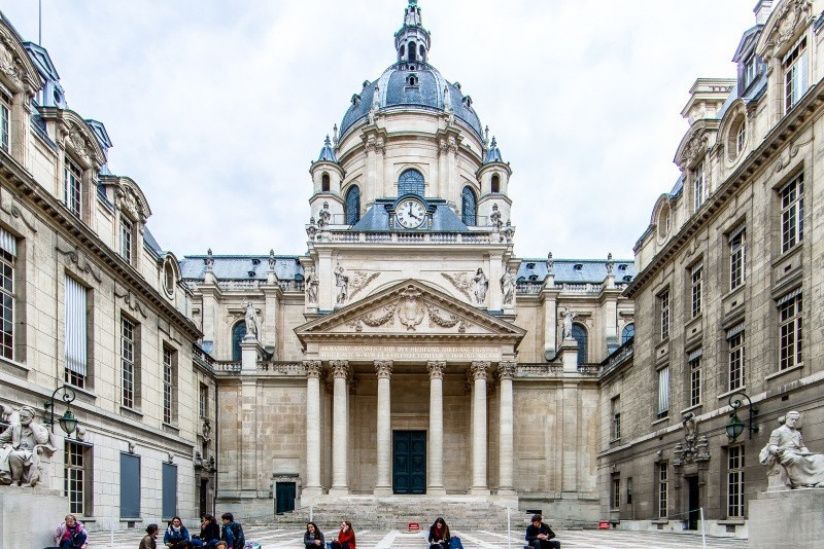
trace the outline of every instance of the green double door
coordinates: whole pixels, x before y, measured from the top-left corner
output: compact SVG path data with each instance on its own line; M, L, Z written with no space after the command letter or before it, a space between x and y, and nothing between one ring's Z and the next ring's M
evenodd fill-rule
M426 494L426 431L393 431L393 493L398 494Z

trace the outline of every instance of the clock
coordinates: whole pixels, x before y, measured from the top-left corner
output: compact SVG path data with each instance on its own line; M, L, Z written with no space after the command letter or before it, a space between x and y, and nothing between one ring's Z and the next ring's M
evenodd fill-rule
M422 225L426 217L426 210L422 202L418 200L409 198L401 201L396 208L396 217L399 224L405 228L416 228Z

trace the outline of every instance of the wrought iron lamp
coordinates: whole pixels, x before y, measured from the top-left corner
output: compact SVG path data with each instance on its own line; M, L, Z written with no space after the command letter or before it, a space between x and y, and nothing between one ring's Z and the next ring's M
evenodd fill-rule
M54 390L50 400L44 403L44 407L50 410L50 418L43 422L51 426L51 432L54 433L54 409L56 401L55 397L57 393L62 391L60 399L65 403L67 407L65 411L58 421L61 428L67 435L71 435L77 428L78 421L71 411L70 403L74 401L76 397L74 389L67 385L63 385Z
M758 409L754 407L749 396L742 392L738 392L729 396L728 403L733 410L725 427L727 435L734 442L746 429L749 433L749 439L752 439L753 432L759 432L759 427L753 425L753 417L758 414ZM739 396L745 398L748 404L748 408L749 416L746 424L737 417L737 410L744 404L740 398L734 398Z

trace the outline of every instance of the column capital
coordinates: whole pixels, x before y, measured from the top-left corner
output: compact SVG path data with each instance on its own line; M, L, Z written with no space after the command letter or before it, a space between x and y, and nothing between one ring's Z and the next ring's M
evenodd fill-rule
M501 361L498 366L498 373L502 379L510 379L514 378L515 373L517 369L517 362L513 361Z
M393 361L389 360L376 360L374 362L376 373L378 378L387 378L391 377L392 372L393 368Z
M336 378L344 378L348 377L350 371L349 364L348 360L337 360L329 362L333 372L333 376Z
M319 378L322 372L322 362L319 360L306 360L303 362L306 372L307 378Z
M427 364L427 371L428 369L430 379L443 379L443 376L446 365L446 361L428 361Z
M479 380L480 379L485 380L488 371L491 365L490 361L477 361L471 363L471 371L475 380Z

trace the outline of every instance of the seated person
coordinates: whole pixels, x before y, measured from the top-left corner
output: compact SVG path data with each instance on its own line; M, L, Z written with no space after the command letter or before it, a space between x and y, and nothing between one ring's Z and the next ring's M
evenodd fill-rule
M528 545L535 549L560 549L561 545L559 541L551 539L556 535L546 523L542 522L542 516L538 514L532 515L531 523L526 530L525 538Z
M232 513L228 512L222 514L221 518L223 523L222 541L225 541L229 549L243 549L245 542L245 538L241 524L235 521Z
M350 521L344 520L341 524L341 528L337 537L332 543L332 549L356 549L356 538Z
M314 522L308 522L305 534L304 533L303 542L306 549L325 549L324 536L317 526Z
M200 534L192 537L192 543L194 546L201 547L213 548L220 539L220 528L216 520L213 515L207 513L203 515Z
M82 523L78 521L73 514L69 514L65 518L64 522L58 527L55 533L55 545L61 549L87 549L87 534Z
M428 538L430 545L430 549L450 549L450 540L451 538L449 529L442 517L438 517L430 528Z
M175 516L170 523L164 535L164 544L170 549L188 549L192 547L192 544L188 530L182 523L180 517Z

